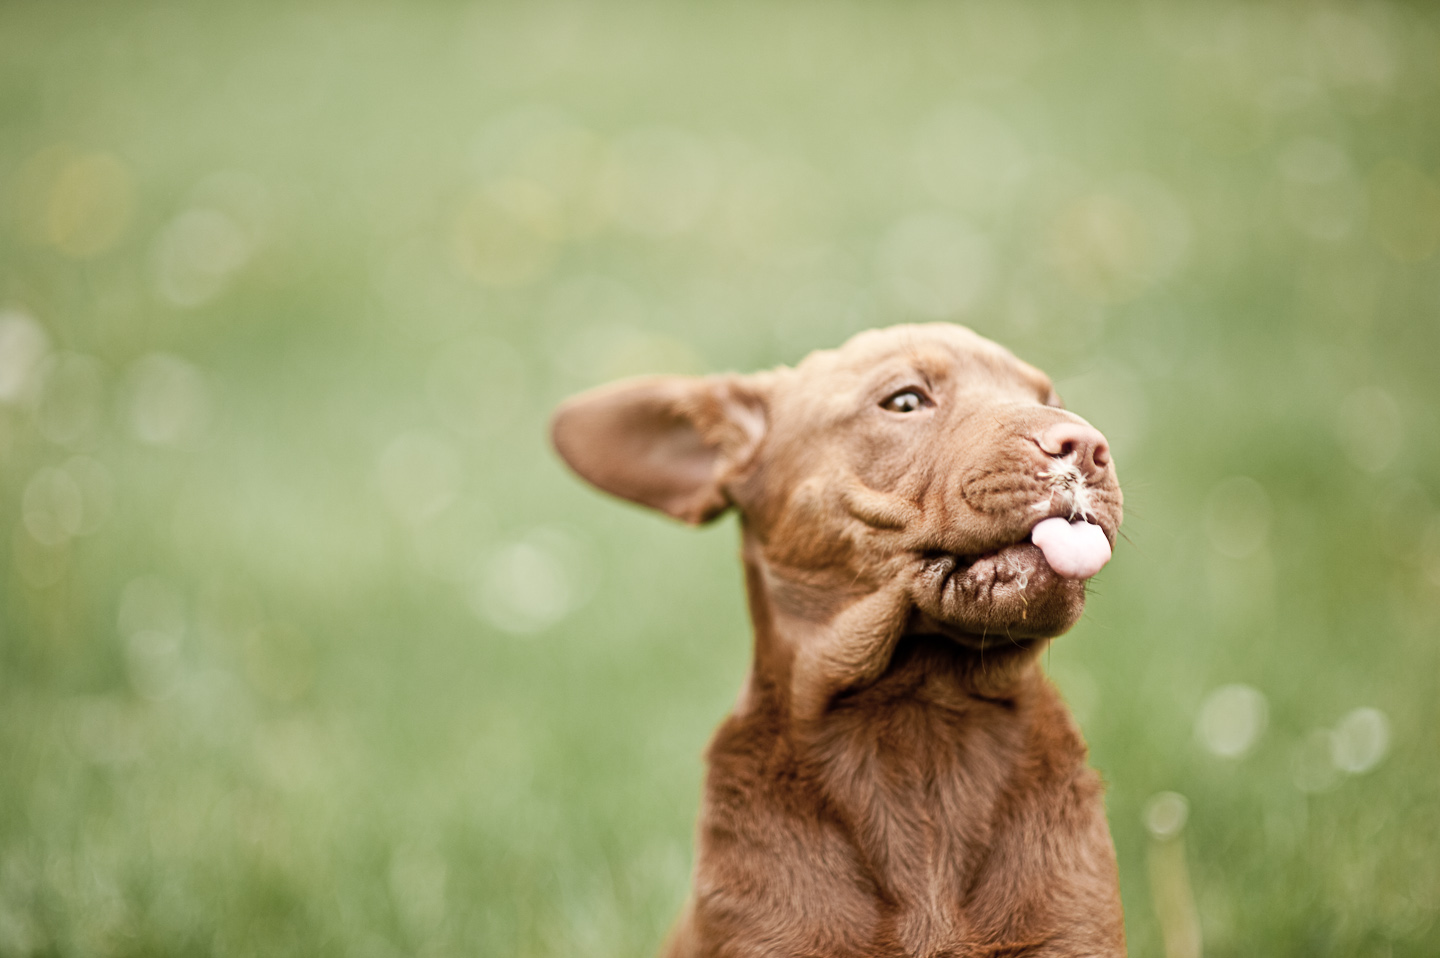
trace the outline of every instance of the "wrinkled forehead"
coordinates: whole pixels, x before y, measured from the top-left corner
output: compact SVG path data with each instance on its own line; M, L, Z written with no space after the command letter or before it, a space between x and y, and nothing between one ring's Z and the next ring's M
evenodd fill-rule
M949 390L986 389L1016 390L1043 398L1050 388L1049 378L1037 369L1021 361L1003 347L963 327L950 324L929 324L893 327L859 333L837 349L814 352L794 368L797 384L802 388L821 387L833 395L875 388L876 384L890 377L918 376L928 385Z

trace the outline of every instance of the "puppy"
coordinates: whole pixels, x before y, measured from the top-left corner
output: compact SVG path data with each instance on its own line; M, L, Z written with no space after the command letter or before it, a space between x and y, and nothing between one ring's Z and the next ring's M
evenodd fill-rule
M735 706L710 743L692 894L663 952L668 958L1113 956L1125 953L1115 859L1097 775L1086 767L1082 737L1038 665L1039 652L1082 615L1086 579L1107 562L1122 516L1122 497L1104 436L1065 409L1045 374L964 327L935 323L868 331L796 365L755 374L635 379L594 390L563 403L551 425L555 448L576 473L601 489L695 525L737 508L754 642L753 663Z

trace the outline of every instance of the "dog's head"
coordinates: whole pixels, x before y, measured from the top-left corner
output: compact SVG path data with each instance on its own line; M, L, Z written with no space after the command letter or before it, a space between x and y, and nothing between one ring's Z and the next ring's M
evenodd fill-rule
M962 326L934 324L896 327L859 334L838 349L813 353L798 365L746 376L660 377L621 382L574 397L559 409L552 424L555 447L576 472L601 489L692 523L706 522L733 505L742 514L748 556L759 566L770 601L778 611L798 620L824 623L869 595L891 596L885 617L906 632L943 634L975 645L990 637L1043 640L1069 629L1083 610L1085 579L1105 563L1121 521L1121 495L1105 438L1079 417L1063 409L1046 375Z

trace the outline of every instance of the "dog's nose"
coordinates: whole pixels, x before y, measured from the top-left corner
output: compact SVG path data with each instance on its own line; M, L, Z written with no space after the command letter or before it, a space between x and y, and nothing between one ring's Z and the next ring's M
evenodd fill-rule
M1073 455L1077 467L1087 475L1104 470L1111 461L1109 446L1103 434L1093 427L1081 423L1063 422L1053 424L1042 431L1035 440L1041 449L1049 455L1058 458L1068 458Z

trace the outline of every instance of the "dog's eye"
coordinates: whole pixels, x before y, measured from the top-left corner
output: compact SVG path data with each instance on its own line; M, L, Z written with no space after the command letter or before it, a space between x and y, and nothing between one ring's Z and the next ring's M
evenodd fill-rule
M881 404L884 409L894 412L907 413L916 411L924 407L927 403L925 396L916 390L907 389L889 397Z

